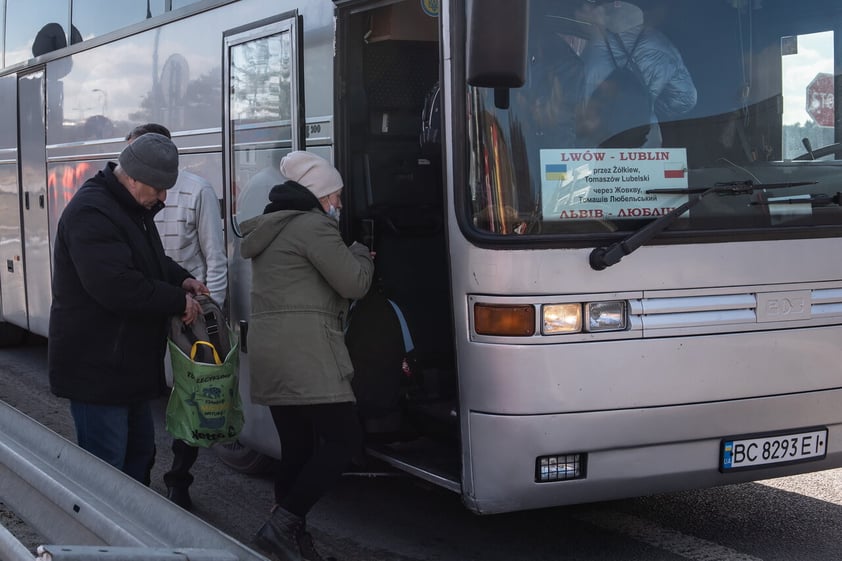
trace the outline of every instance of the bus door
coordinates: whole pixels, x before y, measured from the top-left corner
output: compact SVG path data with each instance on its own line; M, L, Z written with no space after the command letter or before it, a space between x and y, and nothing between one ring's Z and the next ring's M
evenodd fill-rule
M373 294L380 294L401 312L400 332L406 357L404 367L355 363L355 393L366 433L366 443L369 453L401 469L457 492L461 490L461 452L459 402L453 329L442 156L442 101L439 3L407 0L396 2L338 3L337 59L343 83L337 99L338 138L347 140L337 149L345 165L343 221L349 239L360 240L376 252ZM394 348L395 321L382 321L363 304L351 316L349 333L365 334L352 338L361 358L367 348L379 348L385 356Z
M230 321L241 329L241 351L248 352L247 325L250 307L251 263L240 258L241 223L261 213L268 202L268 194L271 187L282 182L279 170L280 159L292 150L303 149L303 100L301 32L301 18L295 12L229 31L224 34L224 146L225 184L232 235L229 242ZM272 426L267 409L258 408L246 415L247 422L241 434L243 442L262 452L279 456L276 439L268 439L260 433L260 426ZM241 375L241 384L248 385L248 375ZM249 395L246 387L241 389L242 395Z
M22 198L22 237L26 264L24 273L29 331L43 335L47 335L51 297L51 282L50 249L47 209L45 114L46 88L46 71L42 68L18 77L18 108L20 149L19 154L20 186Z
M18 180L17 119L17 78L14 74L0 78L0 299L3 320L22 326L27 326L26 307L26 296L24 280L23 253L20 212L20 193Z

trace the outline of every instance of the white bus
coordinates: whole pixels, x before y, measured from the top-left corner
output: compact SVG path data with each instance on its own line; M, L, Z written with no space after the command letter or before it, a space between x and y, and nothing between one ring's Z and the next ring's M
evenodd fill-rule
M842 260L836 255L842 233L839 112L834 103L842 62L842 4L829 0L638 0L634 3L581 0L215 0L183 1L4 0L0 82L0 288L6 343L21 329L45 336L49 319L52 240L59 215L80 184L122 150L124 135L138 123L157 121L172 129L184 165L214 183L225 221L230 275L228 310L248 353L250 266L239 256L240 222L262 211L268 188L279 182L278 158L293 149L309 149L330 159L345 177L343 233L374 244L379 288L402 309L414 346L413 381L397 383L398 422L387 433L369 424L370 455L457 493L472 512L493 513L737 483L842 466ZM267 410L249 404L246 356L241 374L247 421L239 442L220 450L220 458L244 471L282 454Z

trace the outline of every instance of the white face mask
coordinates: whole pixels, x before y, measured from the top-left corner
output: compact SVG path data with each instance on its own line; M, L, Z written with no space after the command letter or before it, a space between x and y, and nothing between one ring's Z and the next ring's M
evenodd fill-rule
M340 209L336 207L332 204L330 204L327 214L338 222L340 218Z

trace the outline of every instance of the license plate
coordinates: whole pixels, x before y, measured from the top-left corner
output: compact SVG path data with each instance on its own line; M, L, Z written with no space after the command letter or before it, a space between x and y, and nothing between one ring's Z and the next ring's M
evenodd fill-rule
M748 436L722 439L720 470L722 472L817 460L825 457L827 445L827 428L820 428L794 433L763 436Z

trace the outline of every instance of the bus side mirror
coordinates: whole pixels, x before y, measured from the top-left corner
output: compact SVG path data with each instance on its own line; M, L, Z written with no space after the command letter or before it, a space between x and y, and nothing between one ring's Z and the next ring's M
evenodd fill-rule
M467 0L467 81L470 86L500 89L521 87L526 81L529 0ZM494 97L508 97L497 92Z

